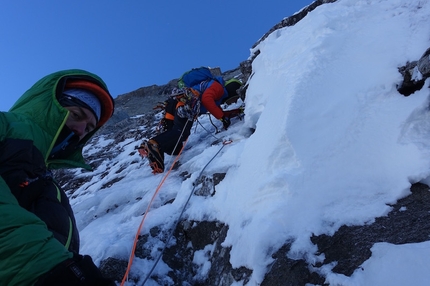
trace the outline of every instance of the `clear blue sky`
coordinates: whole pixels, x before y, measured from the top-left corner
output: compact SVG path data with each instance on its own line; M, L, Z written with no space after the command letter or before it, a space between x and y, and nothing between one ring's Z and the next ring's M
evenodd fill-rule
M98 75L104 79L114 97L153 84L162 85L179 76L190 68L205 65L214 67L218 66L224 71L238 67L240 62L248 58L253 44L277 23L313 2L312 0L271 0L267 1L231 0L135 1L91 1L87 0L63 1L51 0L41 1L8 0L1 3L0 20L0 111L7 111L19 97L38 80L47 74L60 70L74 68L85 69Z

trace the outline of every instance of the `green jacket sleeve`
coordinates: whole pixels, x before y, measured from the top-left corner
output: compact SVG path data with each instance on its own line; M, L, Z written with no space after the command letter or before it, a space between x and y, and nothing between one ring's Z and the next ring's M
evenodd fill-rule
M10 192L9 188L0 176L0 281L0 285L33 285L37 280L39 276L47 272L61 262L73 256L61 243L54 238L52 234L47 228L43 221L33 214L20 207L14 196Z

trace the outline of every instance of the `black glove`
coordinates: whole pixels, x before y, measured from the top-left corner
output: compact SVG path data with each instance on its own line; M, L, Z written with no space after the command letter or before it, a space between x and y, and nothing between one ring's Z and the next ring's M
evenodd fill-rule
M87 255L84 256L75 254L73 258L67 260L61 263L45 274L38 280L35 286L54 286L58 285L67 286L115 286L116 284L111 280L103 277L100 271L93 262L91 257Z
M231 123L230 118L229 118L225 116L224 116L220 119L223 124L224 129L227 130Z

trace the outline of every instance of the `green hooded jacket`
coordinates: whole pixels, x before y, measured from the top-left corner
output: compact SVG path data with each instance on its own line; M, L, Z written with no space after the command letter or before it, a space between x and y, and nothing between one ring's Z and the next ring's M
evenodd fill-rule
M20 142L31 142L44 158L45 166L50 169L82 167L80 168L91 169L84 161L82 154L82 146L68 157L61 160L49 160L48 157L61 130L65 124L69 112L58 103L56 95L63 90L65 81L69 79L78 79L89 80L96 83L107 91L106 85L97 75L81 70L67 70L51 74L41 79L26 92L20 98L8 112L0 112L0 142L10 139L16 139ZM73 256L53 235L47 228L46 224L34 214L21 207L5 181L0 176L0 285L33 285L37 280L39 276L47 272L61 262ZM98 126L94 131L87 135L81 142L86 143L97 130ZM0 154L3 158L13 155L6 154L0 148ZM0 161L3 167L8 164L9 160Z

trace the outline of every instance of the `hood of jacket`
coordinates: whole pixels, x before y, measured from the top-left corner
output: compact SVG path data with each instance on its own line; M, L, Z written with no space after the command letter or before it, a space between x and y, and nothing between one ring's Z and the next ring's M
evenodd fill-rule
M113 112L113 100L109 93L106 85L102 79L96 75L86 71L77 69L61 71L48 75L41 79L23 94L5 115L10 126L8 137L20 139L26 139L33 140L34 144L44 157L46 165L49 169L68 168L74 168L79 167L91 170L90 166L86 164L82 155L82 148L101 126L97 126L94 130L82 139L78 148L66 158L58 159L48 159L50 153L60 133L66 122L69 111L60 105L57 98L63 91L67 83L75 80L88 81L94 83L105 91L111 101L112 111L109 115L109 118Z

